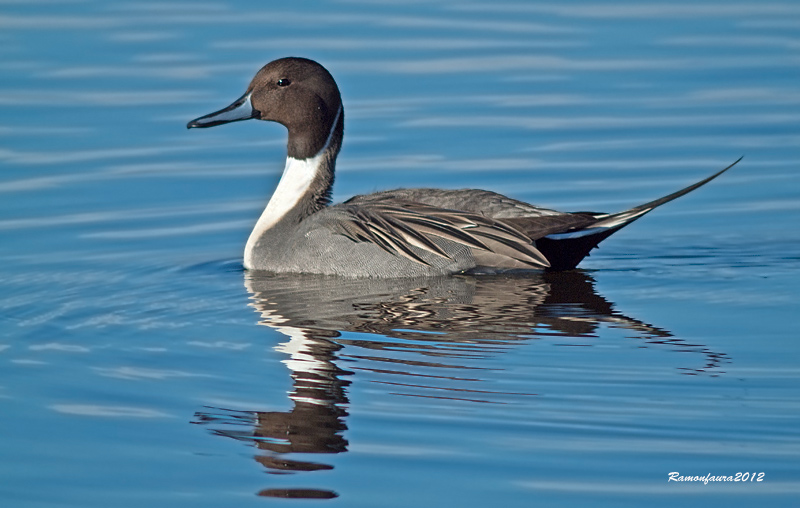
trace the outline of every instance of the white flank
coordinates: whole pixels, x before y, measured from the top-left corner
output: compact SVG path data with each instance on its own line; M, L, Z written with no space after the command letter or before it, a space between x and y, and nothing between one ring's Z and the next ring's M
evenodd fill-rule
M626 224L652 210L651 208L641 210L624 212L619 214L606 214L605 219L600 221L589 227L580 230L546 235L546 238L557 240L583 237L592 235Z
M257 222L246 243L244 254L244 266L247 270L253 267L253 252L262 234L280 221L308 192L318 172L320 164L330 143L332 136L337 124L342 110L340 106L325 144L321 150L314 157L307 159L298 159L287 157L286 165L278 185L266 207Z
M633 212L624 212L610 217L591 226L593 228L613 228L627 223L652 210L652 208L648 208L646 209L640 210Z

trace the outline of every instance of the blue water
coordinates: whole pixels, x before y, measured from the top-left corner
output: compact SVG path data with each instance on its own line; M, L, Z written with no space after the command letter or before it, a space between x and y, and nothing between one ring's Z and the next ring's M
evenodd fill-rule
M508 3L487 2L152 2L31 0L0 5L0 503L14 507L308 506L795 506L800 495L800 346L797 329L800 270L800 5L756 2ZM316 58L334 74L342 90L348 120L334 198L399 186L481 187L556 209L617 211L672 192L746 156L737 167L707 186L649 215L608 240L572 274L382 282L252 275L241 269L242 245L282 171L286 134L281 126L248 121L201 131L186 131L186 121L224 106L240 96L256 69L274 58L290 55ZM747 482L669 482L671 471L686 476L747 474Z

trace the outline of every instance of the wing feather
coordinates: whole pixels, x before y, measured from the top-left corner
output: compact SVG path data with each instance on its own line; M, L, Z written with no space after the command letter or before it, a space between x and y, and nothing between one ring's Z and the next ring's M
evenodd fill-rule
M357 242L369 242L394 255L402 256L419 263L429 265L418 251L427 252L448 259L453 259L433 238L437 238L463 245L477 251L485 252L536 268L549 267L549 262L533 244L532 239L514 225L492 219L476 213L440 208L422 203L394 201L390 204L377 202L339 205L335 207L337 214L334 220L327 221L325 225L334 232Z

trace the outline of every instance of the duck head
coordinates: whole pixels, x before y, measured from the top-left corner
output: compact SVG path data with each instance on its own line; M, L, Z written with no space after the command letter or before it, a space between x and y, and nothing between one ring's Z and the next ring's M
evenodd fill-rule
M192 120L187 124L187 128L204 128L242 120L257 119L276 122L285 126L289 133L288 156L297 159L307 159L316 155L326 148L339 124L343 122L342 102L339 90L332 76L323 66L309 59L290 57L272 61L259 70L242 96L226 108Z

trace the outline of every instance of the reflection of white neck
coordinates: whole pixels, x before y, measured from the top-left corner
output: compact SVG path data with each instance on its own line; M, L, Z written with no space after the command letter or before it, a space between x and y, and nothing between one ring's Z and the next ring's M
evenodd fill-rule
M285 342L278 344L273 348L277 351L289 355L289 358L281 361L295 374L302 373L310 373L323 374L330 371L330 365L327 363L316 358L313 351L315 341L306 336L306 331L301 328L297 328L288 326L279 326L269 325L274 329L290 338L289 342Z
M279 344L274 347L276 351L287 354L291 358L282 361L295 373L300 372L312 373L317 372L326 372L330 370L326 363L317 359L313 353L313 340L308 338L308 331L302 328L286 325L289 320L278 314L275 309L265 308L259 311L262 319L259 324L267 326L288 337L291 340ZM252 288L248 287L248 291L253 292Z
M320 165L329 146L340 117L342 110L340 106L325 144L321 150L314 157L306 159L297 159L287 156L286 165L278 185L266 207L262 213L249 237L245 247L244 256L244 267L250 270L253 266L253 253L263 233L271 228L276 224L307 195L313 182L319 171Z

